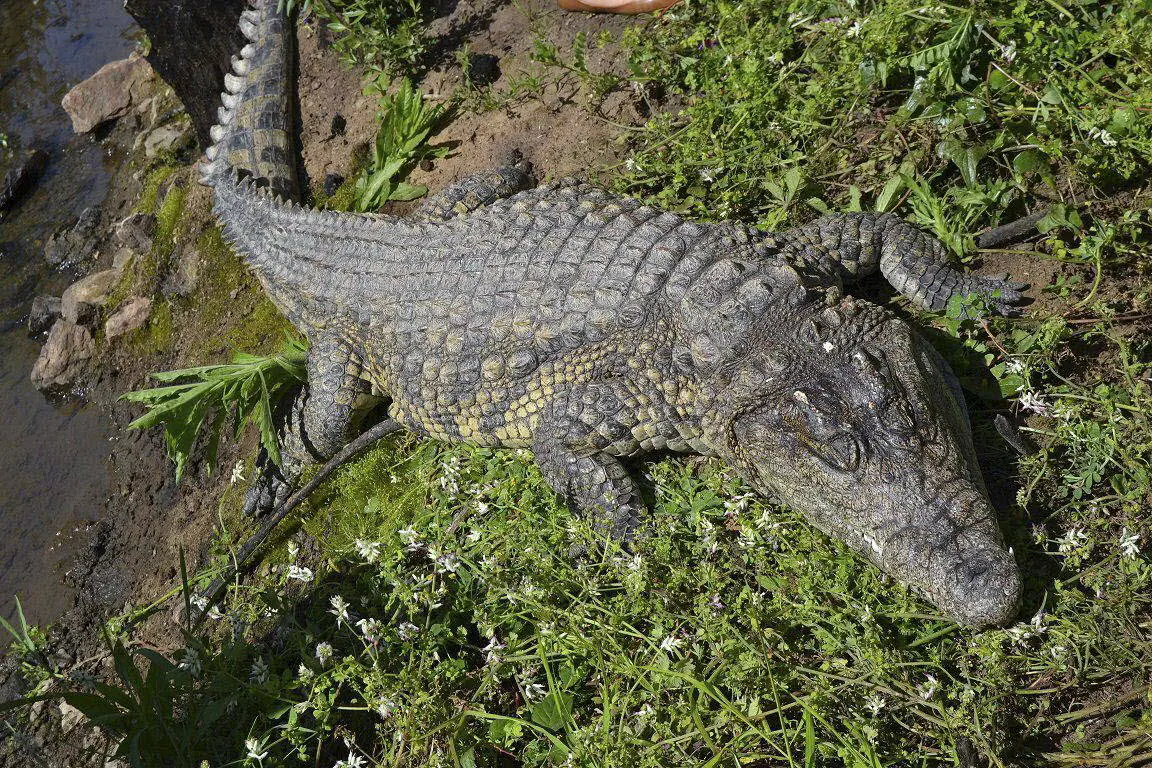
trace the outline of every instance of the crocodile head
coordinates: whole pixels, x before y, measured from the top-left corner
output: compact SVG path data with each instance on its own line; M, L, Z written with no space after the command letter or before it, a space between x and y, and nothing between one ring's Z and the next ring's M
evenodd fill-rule
M848 299L833 307L804 307L791 321L754 335L748 354L724 375L717 415L705 421L706 436L718 455L736 467L753 486L782 500L829 534L842 539L898 579L917 588L956 622L980 627L1010 622L1018 610L1021 577L1011 551L1006 549L976 461L963 398L941 357L904 322L875 306Z

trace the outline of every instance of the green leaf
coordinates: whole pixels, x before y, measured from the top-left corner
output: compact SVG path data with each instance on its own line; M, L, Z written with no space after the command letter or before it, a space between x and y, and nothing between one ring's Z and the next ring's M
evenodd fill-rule
M573 701L573 697L569 694L553 691L530 708L531 720L538 725L553 731L561 730L571 717Z

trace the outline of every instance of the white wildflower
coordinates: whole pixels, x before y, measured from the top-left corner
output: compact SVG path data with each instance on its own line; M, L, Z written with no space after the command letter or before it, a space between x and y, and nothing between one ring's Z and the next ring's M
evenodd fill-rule
M500 642L496 636L492 635L488 644L481 651L486 654L486 664L495 664L500 663L501 659L497 652L506 648L506 644Z
M289 541L287 547L287 552L290 560L295 561L299 553L299 545L294 541Z
M304 582L309 582L313 580L314 574L312 570L306 567L298 566L294 564L288 566L286 570L287 578L291 580L296 580Z
M1089 129L1088 136L1091 139L1098 139L1103 146L1116 146L1117 141L1106 129L1094 128Z
M857 19L846 31L845 35L849 38L854 38L859 36L863 28L864 23L862 19Z
M524 694L526 699L531 702L543 699L546 695L546 690L542 684L538 683L529 683L524 686Z
M375 709L381 718L386 719L390 717L395 711L396 705L393 699L387 698L382 698L377 701Z
M347 759L337 762L332 768L362 768L365 764L364 758L351 753L350 753Z
M710 168L704 168L699 171L699 175L702 181L710 183L715 181L716 174L719 173L718 169Z
M252 664L249 674L249 680L259 685L263 685L268 682L269 672L269 668L267 662L261 657L257 657Z
M683 644L683 639L670 634L662 640L659 645L660 650L669 653L677 651Z
M920 697L926 701L930 700L934 695L939 685L938 679L933 674L927 674L925 679L918 687L917 691Z
M370 643L375 644L380 641L382 627L379 621L373 618L359 620L356 624L364 638Z
M397 633L401 641L408 641L420 632L420 627L411 622L405 621L397 626Z
M873 716L877 716L882 709L886 706L886 701L883 697L876 693L874 693L869 695L865 702L865 709L872 713Z
M354 540L354 546L358 555L368 563L374 563L378 561L381 553L381 542L375 541L369 541L358 538Z
M1045 415L1049 408L1049 404L1044 400L1042 396L1030 390L1026 390L1021 395L1019 399L1019 404L1022 409L1036 413L1040 415Z
M448 573L455 572L458 568L460 564L459 558L454 553L439 553L432 558L437 570L440 573Z
M178 665L178 667L187 671L194 677L199 677L202 671L202 661L197 650L191 647L186 647L183 653L181 660Z
M329 612L333 614L339 622L346 622L350 621L350 616L347 603L341 595L335 595L330 598L330 603L332 607Z
M321 642L316 646L315 655L321 666L327 666L333 655L333 646L327 642Z
M1121 553L1123 557L1133 560L1137 558L1139 554L1140 535L1135 533L1129 534L1125 526L1122 530L1119 544Z
M231 472L230 483L233 485L239 482L244 482L246 479L243 473L244 467L244 463L242 460L238 460L233 467Z
M1007 373L1018 375L1023 375L1026 370L1025 362L1017 358L1011 358L1006 363L1005 369Z
M245 740L245 747L247 751L247 759L257 761L261 761L268 756L268 750L260 751L264 746L262 742L254 738L249 738Z
M1005 61L1009 64L1013 63L1017 54L1017 45L1015 41L1011 41L1008 43L1000 46L1000 51Z
M313 670L302 663L298 664L297 677L301 682L308 682L312 680L315 674Z
M1059 553L1065 555L1071 554L1088 542L1087 534L1078 526L1074 526L1065 533L1061 538L1056 541Z

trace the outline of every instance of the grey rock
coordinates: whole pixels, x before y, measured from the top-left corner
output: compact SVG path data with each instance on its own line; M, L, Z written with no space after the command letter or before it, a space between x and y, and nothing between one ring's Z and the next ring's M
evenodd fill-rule
M76 383L87 370L95 351L94 339L87 328L61 319L52 326L47 340L32 370L31 376L32 384L42 391L51 391L68 387Z
M138 103L147 97L148 84L152 77L152 70L143 58L134 56L107 64L90 77L72 88L63 98L62 105L72 121L74 132L79 133L89 132L105 122L118 118L128 113L134 102Z
M190 122L184 121L161 126L150 132L145 139L143 144L146 157L153 158L163 152L181 150L191 146L195 139Z
M63 733L68 733L86 721L84 714L77 708L65 702L59 703L59 709L62 719L61 726Z
M100 239L100 213L96 206L85 210L71 228L52 235L45 245L45 259L51 266L82 266L95 257Z
M5 211L14 205L29 191L40 176L47 164L49 157L47 152L37 147L26 152L16 160L14 165L7 173L0 188L0 211Z
M195 247L184 247L164 280L160 290L164 296L169 298L178 297L186 297L193 293L199 281L201 262L201 255Z
M128 247L138 254L142 254L151 250L157 220L153 214L139 213L134 213L116 224L113 231L113 242L120 246Z
M153 303L150 298L140 297L131 297L122 304L109 318L105 323L105 335L110 340L143 327L147 322L150 316Z
M91 274L68 287L61 297L61 309L62 317L69 322L85 325L91 324L98 317L100 308L104 306L119 283L123 272L116 269L110 269Z
M48 331L57 319L61 318L62 308L61 298L43 295L39 295L34 298L30 309L28 321L29 335L39 335Z

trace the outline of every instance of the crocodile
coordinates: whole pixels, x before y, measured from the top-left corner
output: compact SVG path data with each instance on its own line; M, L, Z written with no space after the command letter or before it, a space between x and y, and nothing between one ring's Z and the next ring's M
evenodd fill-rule
M435 440L531 450L542 475L563 501L600 531L636 549L650 534L645 501L625 462L655 451L718 456L759 492L779 500L933 602L946 617L971 627L1004 624L1019 611L1020 575L1013 553L1006 547L977 462L962 391L941 355L893 311L845 294L845 288L878 271L915 306L938 311L955 295L979 294L995 312L1014 314L1028 285L954 270L940 241L891 214L832 214L795 229L773 233L735 222L697 223L571 178L537 186L529 163L518 157L450 186L407 217L314 210L300 203L292 143L292 24L273 0L255 0L240 20L247 43L234 61L202 170L222 232L284 315L308 340L307 383L284 407L280 466L263 457L245 508L256 513L282 504L305 466L330 457L362 430L366 412L382 403L405 430Z

